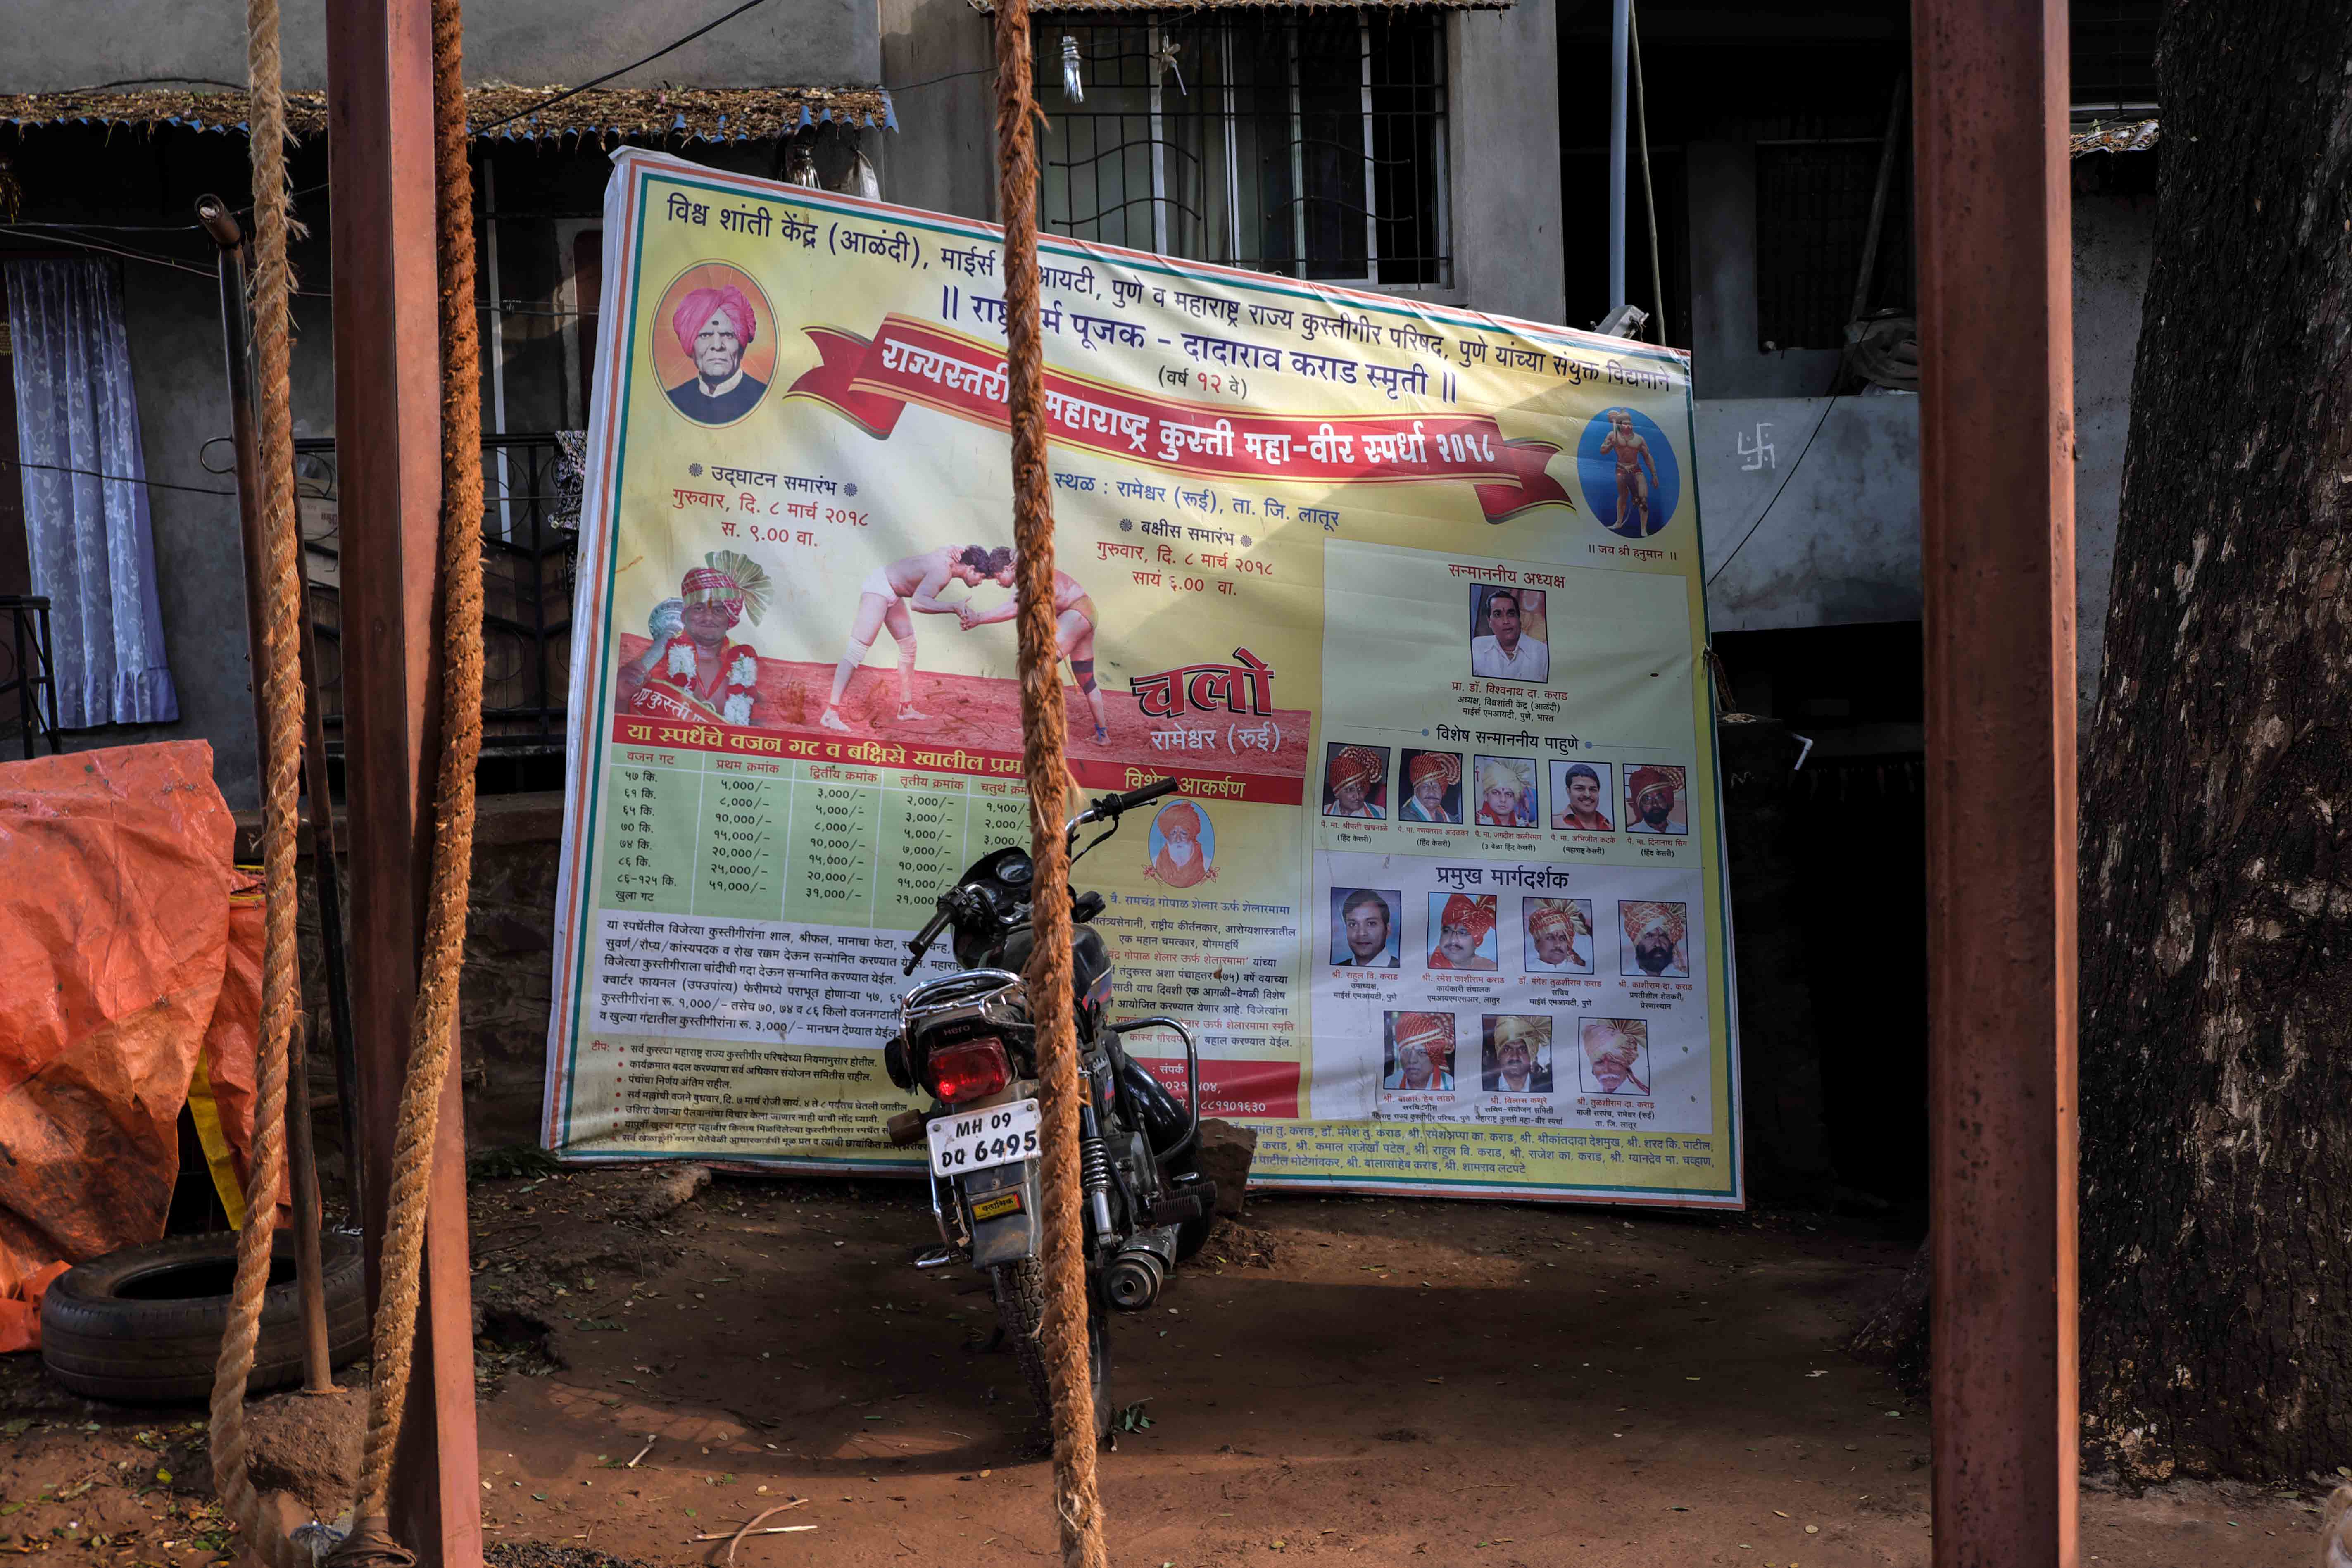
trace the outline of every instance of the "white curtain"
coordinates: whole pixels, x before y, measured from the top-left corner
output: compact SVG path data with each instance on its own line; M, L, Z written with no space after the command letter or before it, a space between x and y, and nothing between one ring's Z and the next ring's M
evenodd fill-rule
M174 686L165 663L139 423L119 289L111 265L85 260L27 260L5 263L23 494L34 593L50 598L59 723L64 728L170 721L179 717Z

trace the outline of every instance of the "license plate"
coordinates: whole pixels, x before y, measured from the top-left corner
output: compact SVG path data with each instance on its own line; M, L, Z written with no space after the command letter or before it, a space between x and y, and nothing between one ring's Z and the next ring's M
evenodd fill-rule
M937 1175L950 1176L1035 1157L1039 1152L1039 1102L1033 1099L967 1112L956 1112L935 1118L927 1126L933 1172Z

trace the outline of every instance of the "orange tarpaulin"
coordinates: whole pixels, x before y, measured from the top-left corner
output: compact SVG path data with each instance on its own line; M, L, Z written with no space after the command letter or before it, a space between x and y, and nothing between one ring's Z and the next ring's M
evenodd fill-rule
M233 817L213 781L211 747L199 741L110 749L0 764L0 1298L19 1297L38 1270L161 1237L178 1167L175 1125L220 997L231 943ZM250 1026L247 1026L242 1082L252 1083Z
M223 984L201 1048L188 1098L200 1142L211 1167L215 1185L232 1228L243 1226L245 1186L249 1174L262 996L266 901L259 868L238 867L229 898L228 931ZM290 1182L281 1169L277 1224L290 1223Z

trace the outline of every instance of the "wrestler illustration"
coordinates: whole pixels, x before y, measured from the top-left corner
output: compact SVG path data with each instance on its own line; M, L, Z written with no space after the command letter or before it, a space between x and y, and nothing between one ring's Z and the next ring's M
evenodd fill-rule
M1612 823L1601 808L1606 797L1605 773L1611 764L1565 763L1556 762L1551 764L1553 795L1556 808L1549 824L1558 830L1612 832Z
M1526 946L1525 963L1529 972L1590 973L1593 971L1592 932L1593 925L1589 900L1530 898L1523 900Z
M1624 936L1620 972L1627 976L1688 978L1690 969L1686 942L1687 907L1685 903L1647 900L1626 900L1617 905Z
M1013 580L1012 550L974 544L944 546L878 567L864 581L846 649L837 666L831 692L818 721L824 728L846 732L850 727L839 710L856 672L863 664L877 634L887 627L898 648L898 721L919 721L929 717L913 705L913 677L917 664L918 641L910 612L963 616L969 601L940 599L939 595L951 581L971 588L992 581L1009 587Z
M695 366L695 376L666 390L675 408L695 422L713 426L731 423L751 411L767 389L766 384L748 374L743 366L744 353L759 334L756 309L740 288L730 285L695 289L685 296L672 314L670 324L681 349Z
M1401 1091L1451 1091L1456 1087L1451 1067L1455 1043L1454 1016L1448 1013L1404 1012L1386 1014L1388 1042L1382 1088Z
M1629 816L1627 833L1681 836L1688 834L1686 819L1685 771L1679 765L1646 764L1630 769L1625 784Z
M1533 827L1536 824L1535 765L1531 760L1481 756L1475 759L1479 805L1475 818L1479 826L1510 827Z
M1583 1091L1612 1096L1629 1089L1634 1094L1646 1097L1652 1092L1644 1076L1647 1072L1647 1019L1588 1018L1580 1022L1580 1034Z
M1054 601L1059 654L1068 660L1074 677L1089 706L1094 721L1094 744L1106 745L1109 739L1105 701L1095 677L1095 644L1099 617L1095 604L1081 584L1057 567L1055 574ZM957 609L964 630L1011 620L1018 616L1017 595L983 613L966 604ZM1009 588L1017 571L1017 557L999 580Z
M1462 815L1457 789L1462 778L1461 755L1453 752L1407 750L1402 753L1402 772L1411 795L1399 806L1399 820L1437 824L1460 824Z
M708 552L704 565L683 574L679 597L662 601L651 613L647 626L653 645L636 661L623 665L617 676L620 701L627 711L685 720L716 719L737 726L756 724L758 658L750 647L729 640L727 634L747 615L754 627L760 624L770 599L771 583L761 566L737 552Z
M1645 438L1634 429L1631 410L1620 407L1605 411L1612 426L1599 447L1603 455L1613 454L1617 507L1612 531L1629 537L1641 538L1655 532L1661 524L1649 512L1651 487L1660 484L1656 466Z
M1497 969L1497 961L1490 950L1496 922L1496 895L1470 895L1458 892L1448 895L1430 894L1431 926L1436 934L1428 953L1427 966L1433 970L1493 972Z
M1328 747L1327 773L1322 816L1333 817L1386 820L1384 785L1387 766L1388 748L1335 743Z
M1191 801L1176 800L1162 806L1153 819L1149 836L1152 855L1145 874L1170 888L1191 888L1217 875L1213 863L1213 834L1204 813Z

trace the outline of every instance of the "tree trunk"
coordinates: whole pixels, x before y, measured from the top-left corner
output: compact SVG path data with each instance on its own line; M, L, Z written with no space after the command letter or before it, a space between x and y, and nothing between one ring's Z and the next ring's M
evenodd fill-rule
M2080 1076L2084 1407L2090 1443L2131 1473L2275 1477L2329 1469L2352 1453L2352 7L2338 0L2272 0L2251 6L2168 5L2158 60L2163 135L2153 259L2139 346L2098 714L2082 769Z

